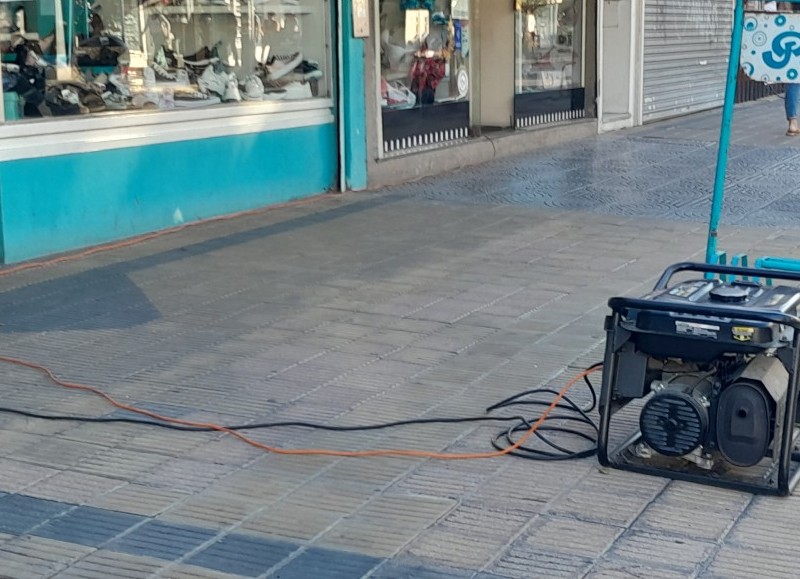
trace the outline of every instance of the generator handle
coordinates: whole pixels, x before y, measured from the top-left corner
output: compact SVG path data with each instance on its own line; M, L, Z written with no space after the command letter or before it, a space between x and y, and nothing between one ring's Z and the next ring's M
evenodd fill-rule
M659 290L666 289L672 277L677 273L684 271L693 271L703 273L725 274L744 277L767 278L791 281L800 282L800 272L791 272L780 270L761 268L744 267L725 265L690 262L680 262L672 265L665 269L655 286L653 290Z
M721 305L705 305L673 302L663 302L634 298L615 297L608 300L608 305L616 312L622 313L624 309L659 311L683 314L697 315L703 317L726 317L734 319L742 319L750 321L767 322L788 325L800 330L800 317L772 310L739 308Z

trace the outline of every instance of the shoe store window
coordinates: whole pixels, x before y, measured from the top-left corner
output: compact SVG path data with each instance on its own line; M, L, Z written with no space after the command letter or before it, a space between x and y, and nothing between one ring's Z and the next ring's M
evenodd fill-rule
M517 128L584 117L585 101L583 70L584 0L516 0L516 54L514 115Z
M17 0L0 2L0 51L2 55L3 112L5 121L118 114L123 112L244 106L271 101L304 100L330 96L328 2L320 0Z
M438 144L468 137L470 80L469 73L470 8L469 0L379 0L380 34L380 67L379 71L384 154Z

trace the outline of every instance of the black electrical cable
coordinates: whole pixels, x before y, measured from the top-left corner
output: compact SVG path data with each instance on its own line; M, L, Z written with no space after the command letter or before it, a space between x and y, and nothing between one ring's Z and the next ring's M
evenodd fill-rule
M225 426L226 429L237 431L289 427L299 427L319 430L344 432L380 430L401 426L448 423L461 423L487 421L526 421L523 416L481 416L479 417L440 417L421 419L414 419L369 425L351 426L337 426L308 422L295 421L256 423L250 424ZM85 423L123 423L150 426L190 432L218 432L218 429L199 427L184 426L150 419L126 418L118 417L87 417L64 415L43 414L0 406L0 413L12 414L37 419L56 421L73 421Z
M586 374L583 379L591 395L591 402L582 409L567 396L555 407L573 413L548 416L548 420L557 421L576 422L589 427L591 435L584 431L559 425L543 424L533 433L537 440L552 451L536 447L529 444L521 446L510 453L515 456L539 461L563 461L590 457L596 453L599 434L599 428L588 414L597 407L597 392ZM498 409L516 406L549 406L547 401L526 398L540 394L559 394L555 391L547 388L540 388L519 393L487 408L487 413ZM527 421L512 426L507 430L499 433L490 441L495 449L504 450L516 444L515 433L524 433L531 429ZM590 442L589 446L583 445L578 449L569 449L553 441L545 432L555 433ZM587 368L588 370L600 367L603 363L596 363Z
M492 412L517 406L550 406L550 402L528 398L540 394L559 395L557 391L547 388L539 388L518 393L487 408L485 416L469 417L438 417L403 420L369 425L347 426L337 426L301 421L267 422L226 426L226 429L234 431L295 427L337 432L371 431L411 425L446 424L505 421L517 423L492 438L492 444L498 451L514 444L514 433L528 432L539 416L528 418L519 415L501 416L487 416ZM591 403L585 408L581 408L566 396L554 407L568 413L548 415L547 421L572 421L591 426L595 436L578 430L561 426L543 424L533 433L541 442L556 452L524 445L509 454L535 460L564 460L588 457L596 453L598 427L588 415L597 405L597 394L587 375L583 379L591 394ZM53 421L68 421L86 423L120 423L142 425L189 432L215 432L218 428L186 426L144 418L107 417L88 417L39 413L20 409L0 406L0 413L17 415L29 418ZM592 448L576 450L567 449L546 436L543 431L555 432L584 439L593 443ZM602 363L591 365L587 370L599 367ZM504 439L507 446L499 444Z

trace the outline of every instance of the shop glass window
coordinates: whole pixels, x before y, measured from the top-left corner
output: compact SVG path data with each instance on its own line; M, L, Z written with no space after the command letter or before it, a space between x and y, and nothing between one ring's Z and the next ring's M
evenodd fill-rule
M379 4L380 24L380 62L381 104L384 110L408 109L467 100L470 86L469 71L469 0L381 0Z
M516 5L517 44L516 87L517 94L547 90L569 89L582 87L582 56L583 0L517 0Z
M328 3L321 0L26 0L0 1L0 44L5 121L108 114L133 111L191 109L251 104L255 102L311 99L330 95Z

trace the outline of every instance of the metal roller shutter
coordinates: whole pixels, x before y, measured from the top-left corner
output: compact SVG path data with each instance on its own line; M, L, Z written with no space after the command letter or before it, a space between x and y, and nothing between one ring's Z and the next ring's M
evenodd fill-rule
M732 23L733 0L645 0L644 50L643 55L643 100L642 117L645 122L720 106L723 102Z

